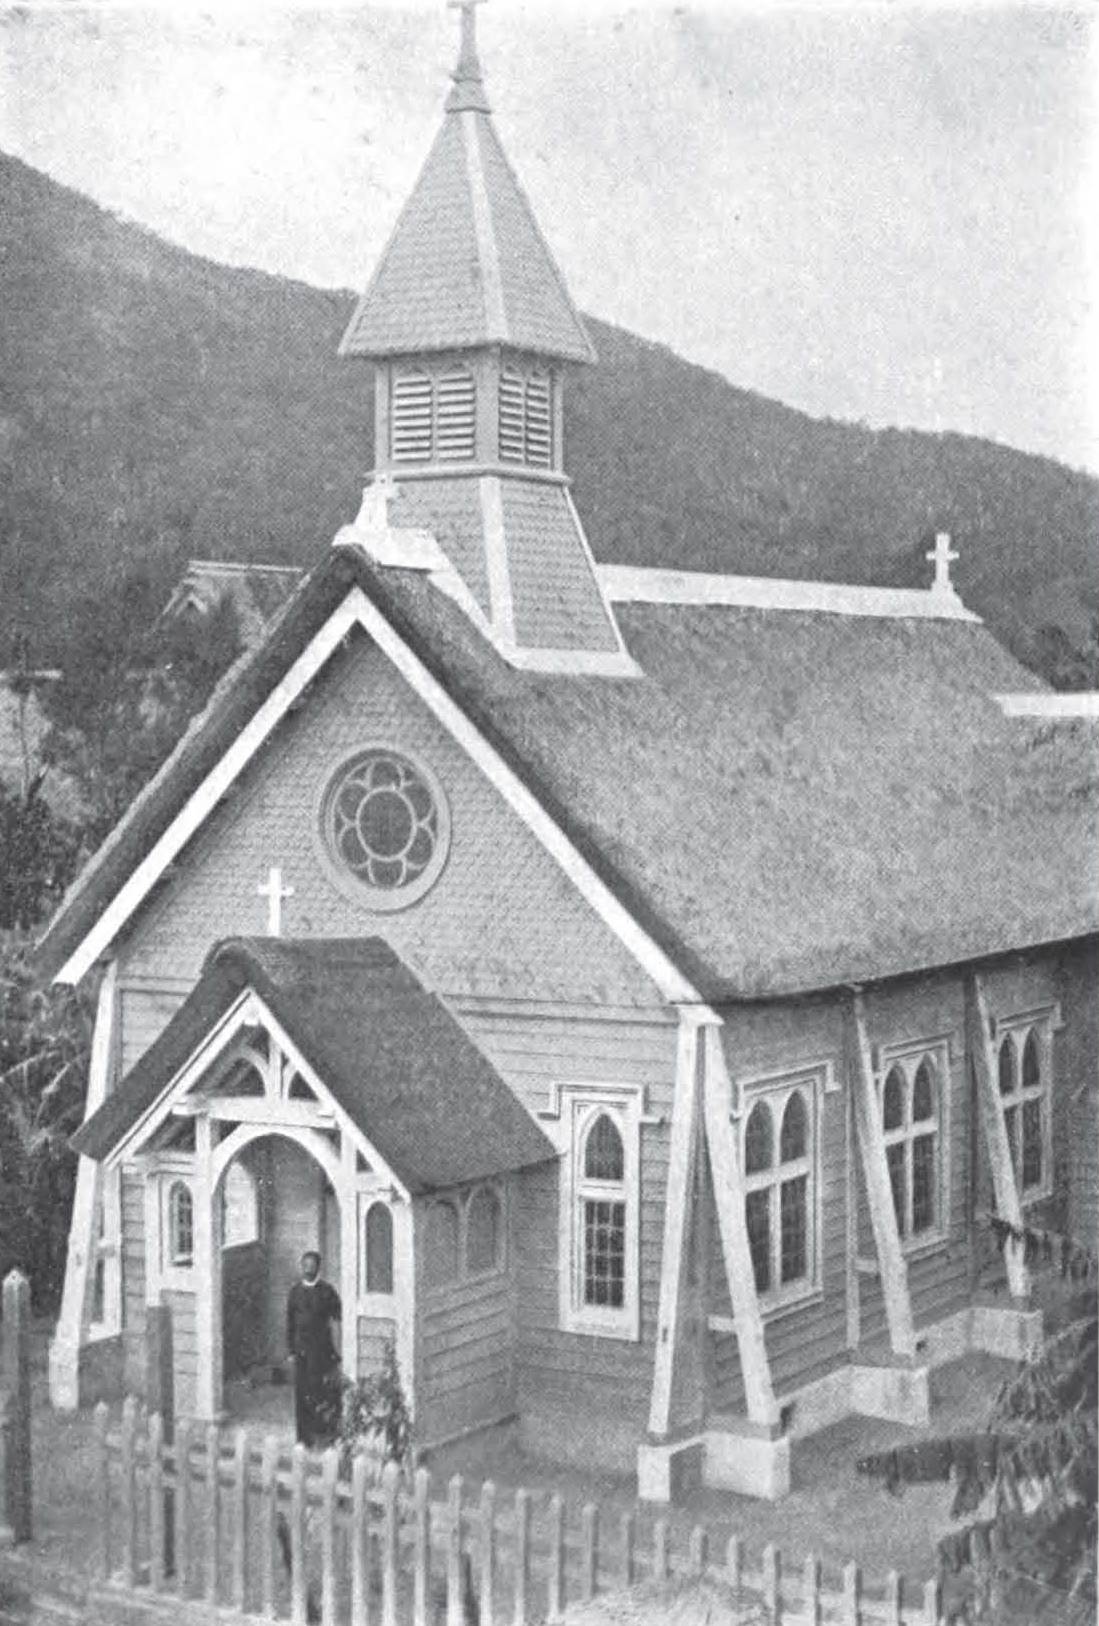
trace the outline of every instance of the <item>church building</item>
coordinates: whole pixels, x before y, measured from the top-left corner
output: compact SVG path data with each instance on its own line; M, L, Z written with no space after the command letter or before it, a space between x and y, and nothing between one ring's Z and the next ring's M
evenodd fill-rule
M851 1412L915 1424L929 1419L932 1369L972 1349L1026 1353L1041 1333L1022 1252L989 1239L986 1214L1052 1224L1065 1214L1074 1101L1091 1089L1097 1054L1095 767L1075 724L1022 717L996 697L1043 688L1008 656L953 589L949 538L938 539L924 589L848 586L596 563L564 462L570 375L597 357L493 125L467 2L459 58L436 139L341 345L375 402L374 471L359 512L306 574L73 885L37 951L48 976L97 989L97 1013L63 1303L49 1364L56 1407L142 1389L149 1306L170 1308L178 1411L211 1421L231 1408L230 1377L284 1361L286 1295L304 1247L318 1247L341 1300L344 1374L369 1373L392 1342L422 1448L504 1427L538 1455L637 1473L641 1495L666 1500L692 1481L781 1497L801 1438Z

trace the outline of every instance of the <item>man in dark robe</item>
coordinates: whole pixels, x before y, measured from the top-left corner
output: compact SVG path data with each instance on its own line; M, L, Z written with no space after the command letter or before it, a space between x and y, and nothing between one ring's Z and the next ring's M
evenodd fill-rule
M332 1333L332 1322L341 1320L341 1304L337 1291L320 1276L320 1254L309 1250L301 1257L301 1278L290 1290L287 1309L287 1342L294 1369L296 1437L307 1447L329 1444L337 1433L340 1412L339 1357Z

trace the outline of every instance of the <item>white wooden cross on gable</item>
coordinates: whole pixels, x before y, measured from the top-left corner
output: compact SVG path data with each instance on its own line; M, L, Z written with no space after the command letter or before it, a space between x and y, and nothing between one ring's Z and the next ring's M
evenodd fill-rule
M257 895L268 900L268 914L267 935L278 938L281 934L282 901L294 895L294 887L283 885L281 868L274 866L269 869L268 881L257 886Z

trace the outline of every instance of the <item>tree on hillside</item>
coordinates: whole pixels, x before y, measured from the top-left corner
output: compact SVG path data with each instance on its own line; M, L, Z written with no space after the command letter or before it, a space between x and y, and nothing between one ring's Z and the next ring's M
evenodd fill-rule
M1018 1229L994 1217L990 1222L1002 1248L1011 1240L1024 1248L1028 1264L1059 1280L1043 1347L1035 1360L1024 1364L1000 1388L985 1430L923 1441L859 1459L857 1471L882 1479L897 1494L909 1483L951 1479L956 1487L951 1516L965 1522L940 1542L945 1620L960 1622L994 1622L998 1626L1083 1626L1096 1618L1097 1386L1099 1363L1095 1254L1063 1235L1027 1227Z
M161 589L151 577L139 572L128 578L121 591L88 601L74 618L59 680L43 697L50 724L44 755L76 782L85 810L84 837L89 848L97 846L178 741L191 717L205 704L218 679L239 654L242 646L236 613L227 599L206 617L166 621L159 617Z
M39 989L27 965L24 940L11 935L0 938L0 1277L16 1266L28 1276L37 1308L55 1305L61 1290L76 1160L68 1141L82 1119L91 1028L89 1009L74 989Z
M44 771L37 772L24 791L10 791L0 782L0 931L29 931L58 899L73 872L80 844L76 829L53 812L42 794Z

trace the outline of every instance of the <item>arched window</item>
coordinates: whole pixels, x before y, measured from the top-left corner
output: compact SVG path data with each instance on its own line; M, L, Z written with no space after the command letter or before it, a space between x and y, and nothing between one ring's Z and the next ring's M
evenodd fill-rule
M386 1202L378 1200L370 1204L365 1214L363 1255L364 1263L364 1291L368 1294L390 1295L393 1291L393 1223L391 1210Z
M903 1239L923 1237L939 1228L940 1147L939 1094L935 1061L930 1055L914 1055L892 1064L882 1087L881 1104L883 1134L898 1232Z
M483 1273L497 1268L500 1261L501 1223L501 1203L496 1191L490 1186L481 1186L475 1190L469 1201L466 1217L466 1269L469 1274Z
M602 1111L591 1121L584 1136L578 1197L578 1221L582 1237L581 1262L581 1298L583 1305L598 1309L621 1310L625 1307L626 1231L625 1157L622 1133L609 1111Z
M585 1178L597 1181L621 1182L624 1177L624 1149L621 1135L608 1114L601 1114L595 1121L588 1133L585 1144L584 1167Z
M191 1267L193 1260L193 1201L189 1186L183 1180L174 1180L169 1189L167 1203L167 1256L169 1265L179 1268Z
M1030 1027L1004 1036L999 1050L999 1080L1002 1106L1012 1160L1021 1194L1032 1195L1046 1186L1048 1176L1046 1144L1048 1101L1048 1085L1044 1075L1041 1037L1038 1028ZM1017 1045L1021 1045L1021 1069L1018 1064Z
M769 1091L767 1099L757 1099L748 1113L743 1134L743 1151L745 1190L745 1219L757 1291L762 1295L786 1294L811 1282L814 1271L812 1221L814 1168L811 1096L804 1085ZM775 1119L779 1124L776 1155Z
M449 1284L457 1279L459 1264L459 1218L457 1208L452 1201L442 1199L429 1204L425 1217L424 1258L424 1276L426 1286L433 1287Z
M907 1081L903 1070L895 1065L888 1073L882 1093L882 1123L885 1140L887 1162L893 1201L898 1227L902 1236L907 1235L908 1186L907 1173L907 1154L905 1132L905 1113L907 1090Z
M223 1247L241 1246L254 1242L259 1238L259 1209L256 1179L251 1170L236 1158L229 1166L221 1182L220 1191L221 1223L221 1241Z

